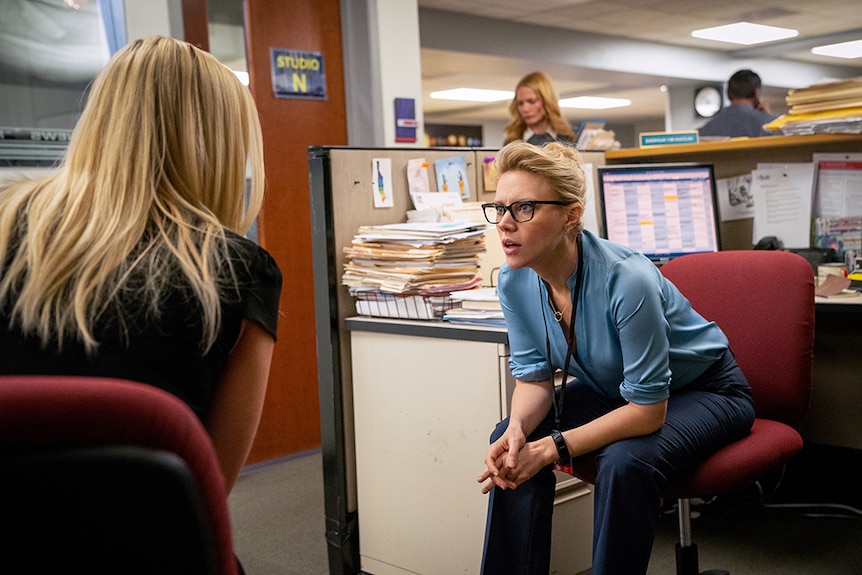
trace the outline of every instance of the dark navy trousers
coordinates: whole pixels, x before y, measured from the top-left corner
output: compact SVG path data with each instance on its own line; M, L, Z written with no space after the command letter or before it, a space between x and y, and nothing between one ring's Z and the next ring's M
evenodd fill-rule
M594 523L592 575L636 575L645 573L649 563L661 502L660 494L671 476L694 465L721 447L748 434L754 419L753 401L748 384L729 351L694 382L685 388L671 393L665 424L654 434L617 441L595 452L598 473L594 491ZM482 567L483 575L548 575L550 567L551 533L555 478L551 465L515 489L503 490L495 487L490 494ZM589 385L576 380L568 384L560 427L564 430L579 426L621 405L623 400L608 398ZM547 418L527 439L531 441L548 435L554 424L554 414L552 409ZM499 422L491 437L492 443L503 434L509 419Z

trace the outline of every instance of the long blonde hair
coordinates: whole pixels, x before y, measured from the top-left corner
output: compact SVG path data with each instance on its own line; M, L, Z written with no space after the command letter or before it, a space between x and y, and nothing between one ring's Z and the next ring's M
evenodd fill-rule
M113 56L95 81L62 163L54 174L40 179L14 183L0 194L0 307L11 310L11 323L44 342L80 340L90 352L99 346L93 330L97 321L124 291L157 315L164 289L176 284L178 269L199 303L202 315L204 349L214 343L220 324L219 271L230 265L224 228L243 234L250 228L262 202L264 181L260 125L253 99L234 74L212 56L187 43L161 36L153 36L130 43ZM252 181L250 192L246 190L246 161L250 162Z
M557 134L571 140L574 136L574 132L569 123L563 117L558 102L559 98L551 79L545 72L535 71L523 77L518 83L515 90L515 96L510 103L508 109L512 119L504 129L504 139L508 142L522 139L527 126L518 109L517 90L522 87L527 87L535 91L541 96L546 117L552 130Z

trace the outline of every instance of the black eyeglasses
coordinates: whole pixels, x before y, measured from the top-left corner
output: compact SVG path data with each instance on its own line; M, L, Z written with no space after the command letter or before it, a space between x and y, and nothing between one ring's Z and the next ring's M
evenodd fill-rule
M485 203L481 205L485 217L488 222L492 224L498 224L505 215L508 210L515 222L526 223L533 219L535 212L535 206L539 204L568 206L574 202L558 201L526 200L513 202L508 206L498 202L490 203Z

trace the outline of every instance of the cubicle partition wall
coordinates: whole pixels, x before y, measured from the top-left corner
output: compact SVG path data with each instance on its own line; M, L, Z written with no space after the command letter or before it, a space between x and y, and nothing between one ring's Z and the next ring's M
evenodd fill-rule
M356 315L353 299L341 282L344 260L343 247L348 246L360 225L377 225L405 222L407 210L414 209L408 193L406 172L408 161L423 157L429 164L430 190L436 190L433 166L436 160L459 156L464 156L470 197L466 201L491 201L494 192L483 192L483 163L491 151L475 149L364 149L329 147L309 148L309 165L316 328L325 500L326 528L330 573L359 573L356 485L354 458L350 338L344 327L345 318ZM393 184L393 207L375 209L373 199L372 161L377 158L390 159Z

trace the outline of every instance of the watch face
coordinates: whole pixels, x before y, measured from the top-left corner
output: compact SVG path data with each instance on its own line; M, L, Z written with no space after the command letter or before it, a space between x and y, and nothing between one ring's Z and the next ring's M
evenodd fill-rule
M701 117L708 118L713 116L722 108L722 98L721 93L717 87L710 86L700 88L695 92L694 105L696 113Z

